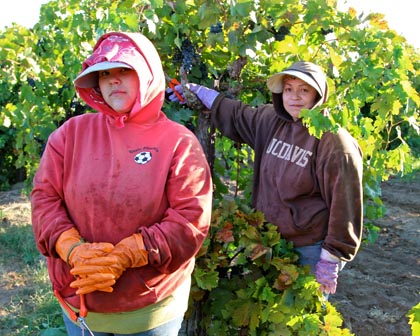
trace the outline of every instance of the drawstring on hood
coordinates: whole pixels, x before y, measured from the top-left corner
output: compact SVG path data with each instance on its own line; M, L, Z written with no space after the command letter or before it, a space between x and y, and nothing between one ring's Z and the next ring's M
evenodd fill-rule
M288 68L268 78L267 85L272 93L272 100L275 111L284 119L286 119L291 122L293 119L284 108L282 96L283 86L283 79L285 75L288 75L296 77L304 81L315 89L318 93L320 98L313 107L313 109L325 103L328 97L328 85L326 75L320 67L313 63L305 61L301 61L293 64Z
M158 119L163 112L161 110L164 100L165 84L165 79L160 57L152 42L143 35L139 33L131 33L111 32L102 36L94 46L92 55L83 62L81 72L75 81L75 88L81 98L91 107L96 110L109 116L113 119L117 127L124 127L126 122L131 122L141 124L152 122ZM135 104L130 112L122 114L115 111L105 102L99 88L96 73L87 73L86 76L89 76L89 85L85 85L86 81L83 74L88 68L96 65L102 62L114 62L123 63L136 71L139 79L139 90ZM92 85L94 87L84 87Z

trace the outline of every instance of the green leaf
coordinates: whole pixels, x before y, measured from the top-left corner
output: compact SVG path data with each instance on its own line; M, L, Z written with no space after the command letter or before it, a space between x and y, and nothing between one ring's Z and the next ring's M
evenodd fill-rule
M250 322L251 315L252 309L252 303L245 299L241 299L243 300L235 300L235 301L231 303L231 313L232 321L233 325L237 327L248 326Z
M418 303L418 304L411 308L407 315L407 316L409 319L409 324L411 325L412 335L420 335L420 303Z
M149 0L150 2L150 4L153 9L160 8L163 6L164 2L164 0Z
M194 270L193 275L196 282L199 288L207 290L211 290L217 287L219 278L219 276L218 272L214 271L202 270L196 267Z
M125 22L129 28L129 29L134 30L138 28L138 15L134 13L130 14L128 14L123 17Z
M199 7L198 12L198 16L200 19L198 25L200 29L204 29L208 28L212 25L217 23L218 19L218 15L217 15L220 11L218 6L215 4L211 4L211 2L206 2ZM213 36L219 34L212 34Z
M288 289L286 289L283 293L280 303L283 307L285 313L287 313L294 304L295 300L294 300L295 298L293 293L292 290Z
M242 17L247 17L249 14L250 10L252 10L253 9L254 1L244 0L238 0L236 3L236 5L231 5L231 9L230 10L233 17L237 16Z

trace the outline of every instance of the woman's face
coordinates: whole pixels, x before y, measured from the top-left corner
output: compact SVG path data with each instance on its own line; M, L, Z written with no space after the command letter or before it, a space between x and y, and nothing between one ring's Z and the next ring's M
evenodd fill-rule
M139 90L139 80L136 71L128 68L116 68L99 72L99 87L106 103L118 113L126 113L130 112L136 100Z
M283 103L285 110L292 116L294 120L297 120L302 109L311 109L316 103L319 97L318 92L311 86L304 81L298 78L289 76L284 78L283 87L283 94L282 92Z

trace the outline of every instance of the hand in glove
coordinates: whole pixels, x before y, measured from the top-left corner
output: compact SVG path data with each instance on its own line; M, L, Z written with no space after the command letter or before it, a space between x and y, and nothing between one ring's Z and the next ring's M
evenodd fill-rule
M109 281L112 279L116 281L127 268L141 267L148 264L148 253L144 246L142 235L138 233L124 239L119 242L110 254L96 259L88 261L83 265L76 267L71 270L72 274L81 278L81 279L74 281L70 286L74 288L76 287L80 288L80 293L87 293L96 290L95 286L101 285L96 282L96 279L103 281ZM78 290L76 294L80 294ZM111 290L106 290L112 292L112 287ZM81 288L85 286L87 288Z
M71 268L76 266L85 264L89 260L108 255L115 247L110 243L88 243L83 240L80 235L78 231L74 228L68 230L63 232L59 237L56 243L55 248L61 259L65 261Z
M92 274L79 276L77 280L73 281L70 285L71 288L77 288L76 294L87 294L95 291L110 292L114 291L112 287L116 282L115 276L111 273L96 273ZM83 267L82 265L78 267Z
M165 90L165 99L167 99L172 102L176 102L182 105L186 104L185 98L182 85L180 84L173 86L173 89L171 88L170 87ZM183 99L185 100L181 101L174 91L175 90L177 91L179 95L181 95Z
M74 227L62 233L59 237L55 246L57 252L62 260L64 260L73 269L78 267L82 267L86 264L94 264L95 261L109 254L115 247L109 243L88 243L84 242L79 233ZM89 293L95 290L99 290L107 292L112 291L112 285L116 283L113 274L99 274L94 277L91 277L88 282L91 287L88 291L77 292L77 294ZM70 287L79 288L80 281L86 284L87 279L80 279L71 283Z
M77 279L70 284L70 287L77 288L76 294L86 294L98 290L106 292L112 292L113 290L112 286L116 283L116 281L121 275L123 271L122 267L118 263L117 257L108 255L89 260L87 260L83 265L79 265L75 267L70 271Z
M217 91L194 83L190 83L186 85L189 90L196 95L206 108L210 110L213 103L216 98L219 94ZM166 92L168 93L172 92L168 97L169 100L173 102L179 102L179 98L173 92L172 89L167 89ZM174 87L184 98L185 96L183 90L182 85L178 85Z
M130 268L142 267L148 264L148 253L145 248L142 235L140 233L136 233L120 241L115 247L110 256L116 256L118 260L120 265L125 269Z
M315 274L317 282L321 285L320 287L321 291L327 294L334 294L336 291L338 276L339 266L339 262L329 261L321 258L316 266Z

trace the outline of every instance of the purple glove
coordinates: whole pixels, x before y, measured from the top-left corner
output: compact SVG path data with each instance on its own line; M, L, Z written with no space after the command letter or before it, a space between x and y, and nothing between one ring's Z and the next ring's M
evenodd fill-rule
M185 104L186 104L185 97L183 92L183 88L181 84L179 84L174 87L174 89L185 99L183 100L185 101L181 102L178 97L171 88L167 88L165 92L166 93L165 95L167 99L172 102L177 102L182 105Z
M320 259L316 266L315 274L317 282L321 285L320 287L321 291L327 294L334 294L336 291L338 276L339 266L338 262L328 261L324 259Z
M190 91L196 95L206 108L210 110L213 103L215 99L219 94L217 91L194 83L190 83L186 85ZM168 88L166 91L169 100L173 102L177 102L181 104L185 103L180 102L178 98L171 88ZM174 88L179 93L185 98L183 90L182 85L178 85Z
M198 99L199 98L206 108L210 110L214 101L219 94L216 90L210 89L206 87L196 84L192 83L188 83L190 84L187 84L188 89L193 93L197 95Z

